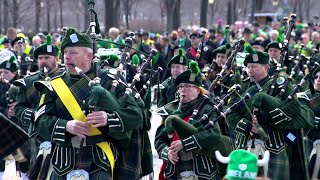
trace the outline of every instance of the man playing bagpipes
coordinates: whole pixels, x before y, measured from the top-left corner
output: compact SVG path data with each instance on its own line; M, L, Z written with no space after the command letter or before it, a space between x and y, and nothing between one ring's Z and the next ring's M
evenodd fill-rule
M45 166L50 166L50 156L46 157L51 150L50 146L45 146L50 144L50 141L45 141L38 136L34 129L34 113L39 104L43 99L39 91L36 90L33 85L33 82L42 80L43 81L47 81L63 72L63 71L58 68L58 61L59 49L56 45L52 44L52 40L51 36L47 36L45 43L40 46L34 51L33 55L37 62L39 71L31 74L22 79L16 80L13 84L20 88L16 98L15 115L19 122L20 126L26 130L31 138L30 141L30 164L31 166L28 175L29 179L38 179L36 178L44 179L47 172L42 168L41 164L43 160L47 159L47 161L44 161ZM40 145L42 149L40 153L38 153ZM40 143L44 143L41 146ZM37 175L41 174L41 176Z
M202 124L199 120L204 114L209 112L214 107L211 107L215 104L205 97L207 92L202 86L202 81L199 68L196 62L193 61L189 63L190 69L177 77L174 84L178 87L179 99L171 102L164 106L164 111L169 115L162 124L157 129L155 140L155 146L160 158L164 160L164 164L161 168L159 179L215 179L221 176L218 171L217 163L214 157L214 149L219 149L219 147L225 152L229 153L231 146L225 146L229 141L225 141L226 144L221 145L222 136L219 129L218 125L214 125L207 129L203 129L208 121L202 122ZM197 116L191 119L192 115L199 104L203 105L198 109L199 112ZM215 113L210 113L208 119L212 120L215 116Z
M187 58L183 52L183 50L179 48L179 50L178 54L173 57L168 64L168 69L170 69L171 73L171 77L167 78L162 84L163 88L161 89L159 98L158 107L161 107L170 102L174 100L175 100L176 94L176 90L177 90L176 86L174 82L178 75L179 75L187 70L188 68L189 59Z
M102 69L97 69L92 65L93 53L93 46L91 38L87 35L78 33L74 28L68 28L62 42L61 46L67 71L49 82L40 82L35 83L35 87L45 95L44 104L39 107L35 113L35 126L39 136L45 140L53 142L51 162L54 170L50 179L112 179L110 178L119 179L114 175L127 172L114 172L117 158L123 158L116 155L127 149L130 142L132 130L142 126L142 113L133 97L129 93L124 99L125 86L119 82L115 92L107 91L111 88L113 79L108 76L107 72Z
M313 79L314 79L313 86L314 89L310 88L311 89L304 92L298 93L297 95L301 103L304 104L308 105L312 110L315 116L316 122L319 123L320 121L320 105L319 107L320 98L319 94L320 90L320 68L318 67L312 72L312 77L309 77ZM320 164L320 144L319 125L318 125L313 129L309 130L307 137L311 140L313 144L313 149L312 147L308 149L307 150L308 155L310 155L309 160L309 166L308 164L310 179L318 179L320 178L319 174Z
M245 59L244 64L247 68L247 72L249 79L243 82L243 89L241 95L249 94L252 98L247 103L243 103L235 110L228 114L227 121L230 127L236 130L235 145L237 149L245 149L248 147L258 146L254 143L258 143L261 148L271 151L270 152L269 170L267 172L267 177L276 180L290 179L289 167L290 167L287 151L286 150L289 143L295 143L299 140L294 133L290 131L302 128L309 128L314 126L314 121L313 114L309 108L301 107L299 102L295 96L291 85L286 86L286 90L283 97L277 97L282 87L286 84L282 79L283 77L279 76L276 81L274 94L269 95L267 93L273 84L273 79L268 76L269 64L269 57L266 53L253 50L251 46L247 46L246 49L249 54ZM230 100L228 104L230 106L240 98L234 95ZM289 95L294 97L290 100L286 100ZM251 143L247 143L251 139Z

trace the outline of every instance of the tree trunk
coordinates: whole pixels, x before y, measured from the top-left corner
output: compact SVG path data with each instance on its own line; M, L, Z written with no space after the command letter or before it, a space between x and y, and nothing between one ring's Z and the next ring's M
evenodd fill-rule
M176 0L175 7L174 5L173 18L173 29L177 29L179 28L181 24L180 11L181 4L181 0Z
M129 6L129 0L125 0L124 7L125 5L125 17L126 25L126 29L130 29L129 26L129 13L130 15Z
M17 0L13 0L13 10L12 14L13 22L13 27L15 27L16 29L17 25L17 21L19 17L18 18L19 13L19 9Z
M203 27L207 27L207 18L208 4L208 0L201 0L200 15L200 26Z
M174 3L171 4L171 1L171 0L165 0L165 4L167 17L167 32L171 32L173 29L173 13L174 5L171 5L174 4Z
M50 14L51 4L51 0L47 0L47 30L49 34L51 30L50 23Z
M251 23L255 20L254 16L256 8L256 1L258 0L252 0L251 11L251 17L250 21Z
M57 11L54 10L54 32L56 32L58 28L57 19ZM56 4L55 2L57 1L52 1L52 3L54 3L53 7L54 5L54 9L57 9Z
M229 0L227 4L227 9L228 7L227 14L227 24L231 24L232 20L232 11L233 13L232 8L232 4L231 0Z
M9 13L9 6L8 1L5 0L4 3L4 13L2 13L8 15ZM4 17L4 30L6 33L6 29L7 30L9 26L8 21L9 23L9 16L5 16L7 17Z
M233 23L237 20L238 16L237 18L238 11L237 2L239 1L233 1L233 9L232 7L233 11L233 16L232 17L231 24L228 25L235 24Z
M165 0L165 5L167 17L167 31L170 32L175 29L177 29L179 28L181 23L180 14L180 10L181 0L174 0L172 3L172 0Z
M0 13L0 34L3 34L2 31L3 33L2 28L2 16ZM2 0L0 0L0 12L2 12Z
M296 13L297 11L297 4L298 6L297 0L294 0L293 13Z
M256 6L255 4L256 10L258 12L260 12L262 10L264 2L264 0L255 0L256 2L255 1Z
M118 22L120 2L119 0L105 0L105 33L107 36L109 29L109 28L114 27L118 27Z
M302 22L303 22L302 9L302 4L301 0L298 0L298 5L299 3L298 7L299 21Z
M305 7L306 6L305 8L306 10L306 14L307 22L310 22L310 0L307 0L306 3Z
M60 27L62 30L63 26L63 0L59 0L59 4L60 16Z
M81 9L79 12L78 10L79 14L78 16L80 16L80 14L83 14L84 22L83 31L86 31L90 24L89 20L90 22L88 7L89 9L88 5L87 0L82 0L81 2L82 6L82 10L80 7L79 9ZM80 17L77 18L79 22L78 24L79 28L78 28L79 30L83 28L80 27Z
M41 0L36 0L35 3L36 3L35 6L36 4L35 15L35 27L34 32L37 33L40 31L41 17L40 19L41 15Z
M248 0L245 0L244 8L242 9L244 9L243 12L243 21L247 20L247 11L248 5L247 7L248 3Z

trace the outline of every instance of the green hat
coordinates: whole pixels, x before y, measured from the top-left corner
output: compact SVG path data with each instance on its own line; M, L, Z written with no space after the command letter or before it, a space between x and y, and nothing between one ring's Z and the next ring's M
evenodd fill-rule
M46 43L43 44L36 49L35 48L34 54L34 58L37 59L38 59L39 54L40 55L45 55L58 56L59 52L59 50L58 46L52 44L52 39L50 35L49 34L46 38Z
M226 45L219 46L219 47L212 51L213 58L214 56L215 58L218 53L225 54L228 56L231 54L231 46L228 42Z
M187 66L189 62L188 58L187 58L183 52L184 51L180 48L179 47L178 54L173 57L172 58L169 62L168 65L169 69L170 68L172 64L179 64Z
M114 54L109 54L111 55L104 56L100 56L100 65L103 61L107 61L108 66L112 67L116 67L115 68L119 66L119 60L120 60L118 56Z
M195 61L191 61L189 64L189 70L186 71L177 76L176 81L175 79L175 84L177 87L180 83L184 83L193 84L197 86L202 86L202 80L200 72L200 68L198 67L198 63Z
M315 75L318 74L316 73L320 71L320 66L318 66L312 73L312 77L315 78Z
M269 64L269 56L268 54L264 52L256 51L253 49L251 45L249 45L245 47L245 49L249 54L245 57L244 64L246 67L248 63L254 63L265 64Z
M260 40L254 40L250 42L250 44L251 46L256 45L258 45L264 48L265 46L265 45L264 41Z
M270 155L269 151L266 151L264 155L263 159L259 160L257 159L256 155L252 153L242 149L240 149L232 151L229 157L223 157L218 150L215 153L217 160L223 163L228 163L226 178L229 180L255 180L258 172L258 167L256 166L263 166L267 164L269 160L270 156Z
M65 36L62 41L61 46L61 51L63 52L66 47L85 47L92 48L93 46L93 44L91 38L86 34L80 33L75 30L77 29L72 28L68 28L66 31Z
M17 58L16 60L15 56L7 56L7 58L6 56L0 66L1 69L5 69L10 71L12 72L16 72L18 69Z

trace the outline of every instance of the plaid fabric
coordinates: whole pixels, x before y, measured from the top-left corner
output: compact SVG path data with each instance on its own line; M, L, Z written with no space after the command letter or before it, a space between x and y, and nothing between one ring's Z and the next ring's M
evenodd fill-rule
M278 154L272 153L270 153L270 159L268 165L268 178L269 178L273 180L290 180L289 166L289 162L288 157L286 151L283 151Z
M132 133L131 137L131 141L128 148L123 150L119 152L119 158L116 166L114 170L114 177L113 179L117 180L128 179L133 180L140 179L141 173L142 173L141 162L142 143L141 140L141 130L133 130Z
M0 159L2 159L13 152L22 145L28 140L28 136L25 131L24 131L19 127L8 119L2 114L0 112L0 148L1 146L0 153Z
M110 172L111 171L106 171L96 165L95 165L94 161L95 161L93 156L92 153L94 149L93 150L93 146L89 146L87 147L83 147L80 153L79 149L77 149L76 160L76 164L74 170L77 169L82 169L88 172L89 174L89 179L100 180L104 179L103 180L111 179ZM60 176L54 170L52 174L50 179L53 180L65 180L67 176L68 175Z

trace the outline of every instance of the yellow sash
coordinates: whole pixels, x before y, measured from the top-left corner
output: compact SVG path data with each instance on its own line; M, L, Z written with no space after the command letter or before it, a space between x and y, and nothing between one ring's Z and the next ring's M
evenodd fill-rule
M70 90L61 78L57 78L51 81L50 82L50 83L57 94L66 108L73 118L73 119L78 120L82 122L86 122L86 117L79 105L74 96ZM102 143L97 143L97 147L98 145L103 151L106 155L110 163L111 169L111 176L113 176L114 162L115 164L114 156L110 146L107 142L100 142ZM102 134L99 130L98 128L90 127L90 135L88 136L100 135Z

